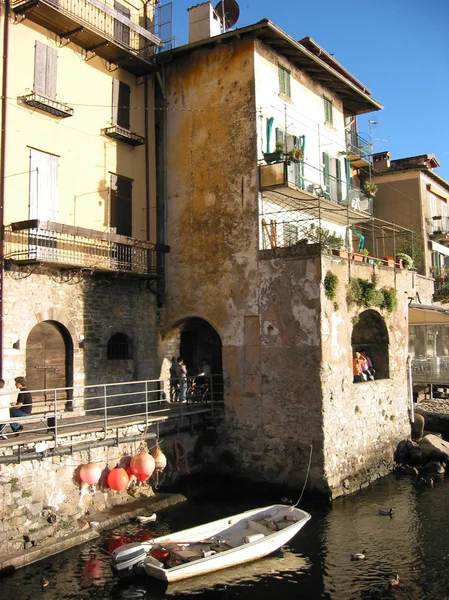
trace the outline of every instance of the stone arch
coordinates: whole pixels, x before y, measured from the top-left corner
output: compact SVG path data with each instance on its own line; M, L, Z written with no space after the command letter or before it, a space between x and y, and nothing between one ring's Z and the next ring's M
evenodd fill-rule
M165 337L165 341L169 341L176 337L178 341L176 352L173 348L172 352L183 357L186 363L189 375L193 375L197 373L201 365L202 359L207 358L210 365L212 374L221 376L223 371L222 364L222 345L221 338L216 329L205 319L196 316L192 316L183 319L174 324L172 328L168 331Z
M353 329L351 339L352 353L366 350L372 361L376 372L375 379L382 379L389 378L389 339L388 330L383 317L375 310L369 309L359 314L359 319Z
M64 311L52 307L35 314L34 316L26 321L21 332L18 347L25 349L27 340L30 332L33 327L43 321L50 321L59 323L68 331L72 340L72 342L76 347L84 338L83 330L75 325L74 321L67 317Z

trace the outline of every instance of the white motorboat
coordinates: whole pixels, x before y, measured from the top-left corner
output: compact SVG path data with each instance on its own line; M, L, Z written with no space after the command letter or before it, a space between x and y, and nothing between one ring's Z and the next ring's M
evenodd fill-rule
M227 568L264 557L278 549L295 536L311 517L308 513L300 509L283 505L273 505L248 511L209 523L144 542L127 544L116 549L111 555L112 569L119 577L129 577L144 573L151 577L167 582L174 582Z

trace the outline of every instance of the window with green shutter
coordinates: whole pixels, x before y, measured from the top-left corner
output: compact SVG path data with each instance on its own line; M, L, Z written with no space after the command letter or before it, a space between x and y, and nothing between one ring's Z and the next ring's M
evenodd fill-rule
M337 184L337 202L340 203L342 202L342 189L341 168L341 164L339 159L335 157L335 169Z
M331 100L326 97L323 98L324 102L324 109L325 123L331 125L333 125L333 105L332 100Z
M325 152L323 152L323 180L325 188L325 192L330 195L330 168L329 155Z
M284 67L278 64L279 88L280 93L289 98L291 98L290 75L290 71Z

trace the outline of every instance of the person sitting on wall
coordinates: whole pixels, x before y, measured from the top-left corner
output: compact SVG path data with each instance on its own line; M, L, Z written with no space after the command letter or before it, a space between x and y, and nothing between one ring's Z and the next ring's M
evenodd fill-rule
M10 417L19 417L32 415L32 396L26 387L26 381L24 377L16 377L14 381L16 387L19 391L16 404L10 408ZM11 423L10 425L13 432L17 433L23 430L23 426L18 423Z
M366 350L362 350L361 355L364 360L364 361L362 365L362 372L364 376L365 376L367 380L374 380L375 370L374 370L372 362L370 358L367 354Z
M357 383L365 381L362 370L362 365L365 361L365 360L361 355L359 352L355 352L355 354L353 360L353 383Z

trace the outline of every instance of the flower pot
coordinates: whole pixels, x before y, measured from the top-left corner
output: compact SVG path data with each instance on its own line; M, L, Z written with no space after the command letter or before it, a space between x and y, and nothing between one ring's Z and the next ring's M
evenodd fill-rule
M339 249L333 248L332 250L332 254L338 256L348 258L348 251L344 249Z
M264 159L266 163L280 162L280 161L284 160L284 153L282 152L272 152L270 153L264 153Z

